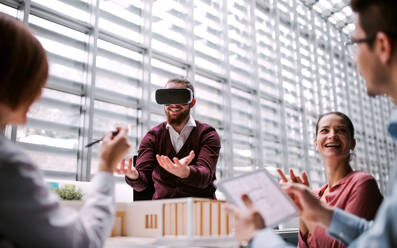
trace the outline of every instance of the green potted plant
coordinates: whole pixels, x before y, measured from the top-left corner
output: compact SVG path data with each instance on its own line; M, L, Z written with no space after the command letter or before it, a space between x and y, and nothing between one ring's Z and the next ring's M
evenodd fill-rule
M55 191L60 197L63 201L63 205L66 206L70 207L74 209L78 210L83 206L83 202L82 200L83 194L79 188L72 184L65 184L64 186L55 188Z
M81 200L83 196L83 195L80 189L76 188L76 186L72 184L67 184L62 187L60 187L56 188L56 192L60 197L61 199L66 200Z

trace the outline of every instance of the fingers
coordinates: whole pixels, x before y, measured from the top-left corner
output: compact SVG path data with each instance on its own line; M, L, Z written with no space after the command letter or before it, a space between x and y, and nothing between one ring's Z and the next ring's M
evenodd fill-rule
M190 152L187 159L186 164L186 165L190 164L190 162L194 159L195 155L194 151L193 150L191 151Z
M157 154L156 157L157 160L161 167L162 167L166 170L169 171L173 171L174 164L171 161L167 156L161 155L161 156Z
M160 166L165 167L163 165L163 161L160 155L156 154L156 159Z
M172 168L176 166L172 163L172 162L169 157L162 155L163 162L167 167L171 169Z
M279 174L281 178L281 182L280 183L294 182L297 183L303 183L303 181L300 177L295 175L294 171L291 169L289 169L289 174L290 172L289 180L287 177L283 172L281 169L277 169L277 171Z
M265 221L261 214L257 211L254 211L252 214L253 219L255 228L258 230L258 229L262 229L265 228Z
M236 221L242 221L246 224L244 224L244 228L248 228L247 224L252 225L253 225L254 229L257 230L263 229L265 226L265 222L261 214L257 210L253 208L253 204L251 200L247 194L243 194L241 197L244 203L247 207L249 211L243 210L234 205L230 204L226 204L225 207L226 212L234 216Z
M128 160L128 164L127 166L125 165L126 159L122 159L119 165L119 166L115 167L117 168L115 169L118 174L124 174L124 175L131 172L131 171L136 168L133 168L132 165L132 158L131 156Z
M178 158L174 157L173 160L176 166L181 167L183 166L180 162Z
M243 194L241 197L242 200L245 205L248 209L252 209L253 207L253 203L249 196L247 194Z
M289 192L297 192L302 191L305 187L305 186L295 183L286 183L288 184L284 184L282 187L283 190Z
M128 129L127 128L118 126L116 129L119 132L115 135L113 135L113 132L107 132L104 136L102 140L102 142L107 142L111 140L117 140L121 138L122 137L126 137L127 133L128 133Z
M112 133L111 132L107 132L109 133L106 133L102 139L101 143L104 144L105 144L111 141L112 137Z
M122 159L119 166L117 167L116 167L115 171L116 169L116 173L121 174L125 174L125 169L124 171L125 163L125 159Z
M156 157L157 160L160 165L160 166L164 167L165 165L164 161L163 156L161 156L157 154Z
M128 160L127 172L131 171L133 162L133 158L131 156Z
M132 167L127 176L131 178L132 179L137 179L139 177L139 173L138 170L133 167Z
M292 182L299 183L303 184L305 182L298 176L296 176L293 170L294 169L289 169L289 174L290 172L289 178L283 173L281 169L277 169L277 171L279 174L281 178L281 182L279 183L283 183Z
M313 222L322 221L322 225L328 227L331 220L333 211L331 207L325 203L320 201L310 190L306 185L300 184L291 183L286 185L283 189L285 191L290 195L294 195L294 201L296 205L300 211L299 215L306 221Z
M194 159L195 155L194 151L192 150L189 154L189 155L181 159L174 157L172 161L171 160L169 157L162 155L156 155L156 158L159 164L164 168L168 167L170 169L178 168L179 167L183 167L189 165L192 160Z
M293 195L295 199L301 199L302 197L309 189L306 185L295 183L289 183L285 185L282 188L287 194L292 195ZM309 192L310 194L310 191Z
M115 170L117 174L121 175L122 174L121 169L121 165L117 167L116 168Z
M135 180L139 178L139 174L138 170L134 167L133 166L133 159L131 156L128 160L128 164L126 167L125 163L125 159L124 161L123 159L122 166L124 169L123 174L127 177L133 180Z
M284 190L293 201L300 211L302 211L302 207L299 200L300 198L300 196L298 194L301 189L300 190L299 186L304 186L294 183L289 183L282 186L283 192Z
M287 178L281 169L277 169L277 173L278 172L280 176L282 181L284 182L288 182L288 179Z
M120 152L118 153L123 155L123 158L127 153L130 147L130 145L127 137L128 129L125 127L116 127L116 128L118 132L117 134L114 134L114 132L107 133L103 140L103 141L107 142L112 145L117 146L117 148L116 149Z
M117 134L113 136L113 132L110 132L110 134L111 134L113 138L117 138L125 136L126 137L128 133L128 128L119 126L117 126L116 129L118 132Z
M305 186L310 186L309 181L307 175L305 171L303 171L302 174L303 184L307 185Z
M108 139L108 144L113 148L111 148L116 156L114 157L118 157L120 160L124 157L125 157L129 150L131 146L129 142L127 137L128 129L125 127L116 127L116 128L118 132L115 136L113 132L106 134L106 139Z
M190 151L189 155L179 160L180 163L185 166L189 165L192 160L194 159L195 155L193 150L191 151Z
M132 158L131 156L128 160L128 164L126 169L125 170L126 173L131 173L133 168L132 165Z
M290 177L293 182L297 182L297 179L292 169L289 169Z

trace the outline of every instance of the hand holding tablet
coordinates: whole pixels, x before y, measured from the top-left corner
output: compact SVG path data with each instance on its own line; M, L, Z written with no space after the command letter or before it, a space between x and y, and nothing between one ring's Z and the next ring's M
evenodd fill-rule
M276 182L274 182L269 173L264 169L262 169L233 178L224 180L218 184L219 188L225 195L228 201L236 205L241 208L246 208L241 198L242 194L247 194L252 201L254 208L258 210L264 219L267 227L274 226L289 218L297 215L297 208L289 197L284 193Z

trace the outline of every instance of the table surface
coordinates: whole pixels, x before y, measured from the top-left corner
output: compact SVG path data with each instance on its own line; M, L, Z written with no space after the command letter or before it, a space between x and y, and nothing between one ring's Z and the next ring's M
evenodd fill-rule
M238 248L238 243L234 237L214 238L197 238L189 239L181 237L177 238L172 237L164 238L148 238L126 237L112 237L108 238L105 244L105 248L155 248L180 248L184 247L199 248ZM298 233L298 229L294 228L294 229L276 230L274 231L286 239L293 237L297 237Z

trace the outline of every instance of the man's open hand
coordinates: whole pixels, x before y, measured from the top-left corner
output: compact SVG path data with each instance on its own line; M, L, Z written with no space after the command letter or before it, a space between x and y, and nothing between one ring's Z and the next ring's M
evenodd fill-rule
M190 170L189 166L188 166L195 156L194 151L191 151L188 156L185 157L179 160L178 158L174 157L172 162L169 157L162 155L156 155L156 158L160 166L169 172L183 179L188 177L190 174Z

